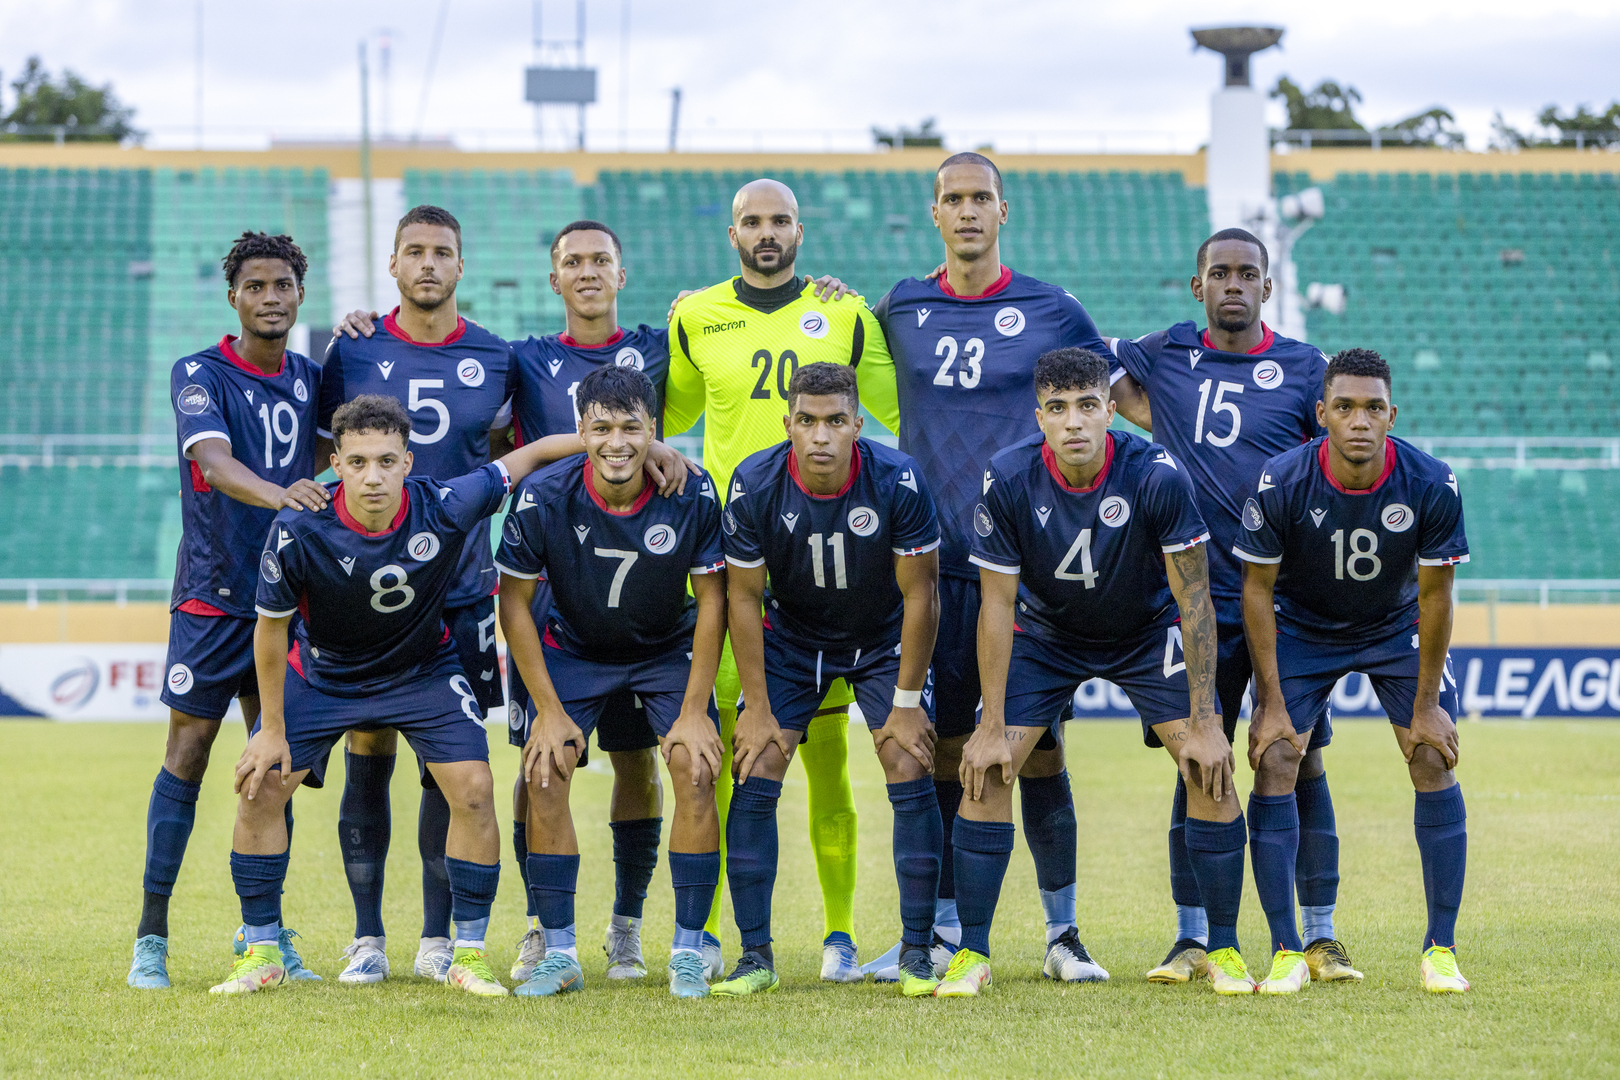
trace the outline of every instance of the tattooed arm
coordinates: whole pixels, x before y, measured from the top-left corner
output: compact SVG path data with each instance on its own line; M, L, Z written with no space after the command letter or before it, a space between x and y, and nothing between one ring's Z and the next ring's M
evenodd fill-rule
M1180 611L1183 648L1190 698L1191 714L1188 719L1188 737L1180 755L1180 765L1188 786L1200 787L1218 801L1232 788L1233 755L1216 704L1215 686L1217 651L1216 621L1210 594L1205 544L1198 544L1166 555L1167 578Z

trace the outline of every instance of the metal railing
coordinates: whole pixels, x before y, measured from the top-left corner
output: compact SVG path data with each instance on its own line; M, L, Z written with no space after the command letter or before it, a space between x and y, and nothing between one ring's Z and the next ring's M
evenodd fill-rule
M1440 458L1456 468L1555 470L1620 469L1620 438L1563 436L1416 436L1409 440L1426 453Z
M1620 602L1620 579L1497 579L1457 578L1454 583L1454 597L1459 601L1470 599L1488 604L1533 602L1544 608L1548 607L1555 595L1564 598L1559 602L1611 603Z
M0 434L0 467L149 467L175 464L175 440L173 434Z
M51 602L105 602L109 600L119 607L126 606L132 598L142 601L167 601L171 595L172 580L158 578L130 579L32 578L0 579L0 602L15 602L18 597L31 609L38 607L43 596Z

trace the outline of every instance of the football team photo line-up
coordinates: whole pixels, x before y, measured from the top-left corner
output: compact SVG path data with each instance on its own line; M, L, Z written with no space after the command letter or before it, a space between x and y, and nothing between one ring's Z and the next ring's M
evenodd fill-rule
M1427 911L1417 959L1423 990L1464 993L1454 942L1467 848L1450 646L1454 568L1469 559L1458 482L1450 467L1397 437L1390 366L1370 349L1323 352L1274 333L1260 318L1272 289L1265 246L1244 229L1222 229L1187 254L1204 317L1132 340L1103 336L1075 296L1002 265L998 238L1012 211L990 158L962 152L938 167L930 206L945 258L869 305L839 280L797 271L804 230L792 190L765 178L736 191L728 232L740 273L674 299L666 327L620 327L616 301L630 273L610 224L576 220L552 239L550 286L565 304L566 332L507 342L457 313L462 230L444 208L417 205L398 222L388 268L400 291L394 310L345 315L319 363L286 349L309 264L292 237L243 232L221 260L240 330L175 363L171 375L183 512L166 666L167 743L148 806L144 892L128 985L168 988L169 910L213 743L233 698L247 722L229 867L242 910L229 974L212 993L247 993L314 979L282 917L298 787L323 787L332 750L344 744L338 838L357 923L337 980L368 985L391 977L381 905L392 826L389 792L401 733L419 762L423 920L413 974L474 995L544 997L585 989L574 911L580 856L569 796L593 735L610 765L615 896L604 942L607 979L645 979L641 915L666 828L661 757L671 785L667 851L675 915L666 976L675 997L740 997L779 989L771 925L781 785L797 757L808 785L808 827L824 909L821 980L891 983L906 997L974 997L991 987L990 931L1014 843L1014 787L1046 921L1042 976L1063 984L1111 978L1082 941L1076 913L1077 824L1062 736L1077 687L1095 677L1117 684L1140 716L1144 746L1165 750L1172 946L1145 979L1232 994L1296 994L1314 981L1361 981L1335 925L1340 852L1325 763L1332 686L1352 670L1371 679L1411 778ZM862 965L854 933L856 811L848 770L850 704L865 718L892 807L899 944ZM483 718L503 707L522 763L512 789L512 845L529 921L504 981L485 946L504 840ZM1250 974L1236 936L1247 854L1268 927L1270 968ZM1233 739L1246 691L1252 794L1239 805ZM728 883L742 952L726 967L720 937L720 888ZM704 422L702 467L664 443ZM898 449L863 435L864 414L898 434ZM507 644L506 684L496 654L497 622ZM1117 412L1153 440L1111 427Z

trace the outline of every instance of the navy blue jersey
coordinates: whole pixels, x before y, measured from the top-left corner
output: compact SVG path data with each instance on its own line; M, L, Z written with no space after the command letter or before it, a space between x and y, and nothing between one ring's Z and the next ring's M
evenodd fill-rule
M312 687L337 696L358 697L404 684L420 666L433 664L449 643L442 613L458 579L458 559L466 537L499 508L511 484L504 466L497 461L449 481L407 476L400 510L387 530L370 534L346 511L342 482L330 485L331 503L321 512L283 510L274 518L260 556L257 611L272 618L302 613L299 635L299 670Z
M940 546L940 531L934 504L914 462L908 455L865 439L856 440L851 478L836 495L814 496L801 484L790 442L749 455L734 471L723 522L726 561L742 567L765 566L770 579L765 601L769 622L804 648L818 650L890 647L898 640L903 617L903 598L895 578L894 557L922 555Z
M1241 597L1242 568L1230 551L1242 532L1241 511L1266 461L1320 434L1314 406L1320 398L1326 358L1315 346L1273 334L1267 327L1261 345L1251 354L1224 353L1212 349L1208 337L1188 321L1134 340L1117 340L1115 350L1119 363L1147 392L1151 404L1154 440L1165 446L1190 473L1202 515L1213 537L1209 558L1212 595L1227 598Z
M664 497L648 482L631 510L621 514L610 510L593 487L593 465L583 455L566 458L526 478L518 488L495 560L501 573L532 580L544 573L550 584L550 608L545 623L551 637L565 650L594 661L628 663L654 658L676 649L687 652L696 617L696 604L687 591L688 575L716 573L724 569L719 506L711 478L706 473L689 479L684 494Z
M659 403L652 416L660 432L664 389L669 367L668 331L641 325L629 332L621 330L600 346L577 345L567 334L533 337L510 344L516 375L516 390L513 406L513 419L517 445L548 436L578 431L575 395L579 382L598 367L610 363L620 366L632 366L644 372L652 382Z
M1450 466L1393 436L1386 441L1384 473L1370 490L1354 491L1343 488L1329 472L1327 438L1322 437L1268 461L1243 507L1243 531L1232 550L1240 560L1280 565L1275 590L1276 620L1281 631L1306 640L1337 645L1369 644L1410 628L1418 621L1418 565L1451 566L1469 561L1458 483Z
M1106 357L1107 347L1081 303L1062 289L1004 268L1001 278L983 296L964 298L951 293L943 275L933 280L906 279L895 285L873 310L886 336L895 371L899 446L915 459L937 503L942 526L941 573L977 579L968 559L973 509L979 500L978 477L994 453L1038 432L1033 374L1036 361L1044 352L1067 346L1084 347ZM863 381L862 396L880 420L890 423L878 400Z
M265 480L283 487L314 475L315 414L322 370L301 354L286 352L280 371L269 376L238 356L232 346L234 335L226 335L219 344L177 361L171 372L171 398L175 414L181 476L182 531L170 608L196 601L238 618L253 618L254 566L245 555L260 546L276 510L244 504L210 488L191 452L196 443L213 438L229 442L232 456Z
M478 326L459 318L456 331L440 344L416 343L398 327L396 309L383 318L381 329L370 338L351 339L340 333L333 338L326 353L319 413L321 435L329 436L332 417L339 406L363 393L395 397L409 410L413 427L407 447L413 455L412 471L418 476L453 477L469 474L490 460L489 430L506 426L517 379L508 343ZM487 523L480 523L468 536L460 555L460 574L447 601L451 607L465 606L493 593L497 584Z
M1108 646L1127 640L1157 625L1167 625L1179 618L1167 578L1163 554L1184 550L1210 539L1186 472L1166 449L1128 433L1109 431L1105 464L1091 486L1079 490L1067 485L1043 436L1038 435L996 454L984 474L982 500L975 509L972 562L991 571L1020 574L1017 625L1042 637L1073 646Z

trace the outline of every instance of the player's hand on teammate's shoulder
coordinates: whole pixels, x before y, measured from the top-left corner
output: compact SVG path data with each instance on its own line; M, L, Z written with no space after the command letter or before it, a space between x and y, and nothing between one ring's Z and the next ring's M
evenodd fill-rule
M666 317L666 322L673 321L676 308L682 300L689 296L693 295L700 290L681 290L671 302Z
M1285 705L1281 699L1271 701L1259 700L1254 705L1248 731L1249 750L1248 756L1251 767L1258 771L1261 757L1272 744L1278 741L1286 741L1292 744L1301 757L1307 753L1310 734L1296 732Z
M655 441L650 444L646 460L646 472L661 495L667 496L683 494L688 476L700 474L701 466L664 442Z
M567 745L571 741L575 748L583 747L584 733L560 707L540 705L531 728L530 738L523 749L523 774L526 782L532 782L538 775L542 787L548 787L553 774L565 780L570 779L578 757L577 749L571 753Z
M895 706L891 711L884 725L873 733L875 749L881 752L883 744L893 739L906 752L916 759L923 769L931 774L934 766L934 753L937 737L934 727L929 723L926 712L921 706L911 707Z
M782 729L769 709L762 707L749 707L739 712L733 736L733 771L736 784L745 784L758 760L774 742L784 757L791 757L797 746L797 733L790 735Z
M1210 712L1201 717L1195 716L1189 720L1185 738L1178 754L1180 770L1186 783L1202 790L1218 803L1228 796L1236 797L1233 782L1235 760L1231 745L1225 735L1220 715Z
M676 746L684 746L692 762L692 776L694 787L712 787L720 771L723 754L723 746L718 732L705 712L689 713L683 710L671 726L669 731L660 741L661 752L667 766L670 762Z
M860 296L854 289L837 278L830 275L824 275L811 280L815 287L814 294L818 300L824 303L841 299L847 295Z
M1410 729L1396 728L1404 758L1410 764L1418 746L1426 744L1435 748L1444 760L1447 769L1455 769L1459 755L1459 743L1457 729L1453 718L1437 703L1425 704L1415 704Z
M324 510L328 504L329 496L324 486L313 480L305 478L297 480L282 491L281 501L278 508L289 508L301 511L305 509L316 511Z
M381 317L376 311L366 312L362 310L355 310L346 315L333 329L333 337L345 334L353 340L363 336L368 338L373 336L376 321Z
M942 262L926 275L924 280L933 280L945 274L947 268L945 263Z
M284 785L291 771L290 749L284 734L267 730L261 725L260 729L252 735L242 753L235 771L234 791L239 794L245 791L250 802L256 797L271 768L279 765L280 782Z
M1034 729L1007 726L1000 722L981 722L963 748L959 769L959 779L963 786L966 797L978 802L982 798L987 772L998 765L1002 771L1002 783L1011 783L1013 757L1009 739L1022 739L1028 737Z

